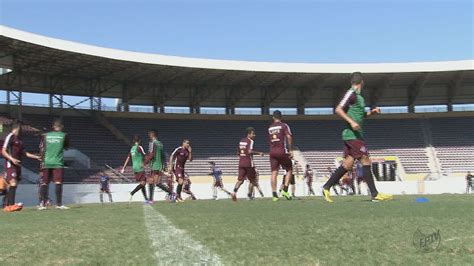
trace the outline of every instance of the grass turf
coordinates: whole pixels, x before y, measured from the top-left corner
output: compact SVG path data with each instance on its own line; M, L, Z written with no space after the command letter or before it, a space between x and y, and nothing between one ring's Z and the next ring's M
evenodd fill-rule
M415 203L415 196L398 196L393 202L375 203L369 202L366 197L335 197L335 204L326 204L320 197L295 201L272 202L268 199L252 201L198 201L179 204L157 203L152 207L168 218L176 227L184 230L192 237L218 255L225 264L258 265L370 264L413 264L470 265L474 256L474 236L471 225L474 221L474 198L469 195L439 195L426 197L431 201L424 203ZM126 204L100 205L79 205L68 211L52 211L39 212L29 208L18 213L0 214L0 225L3 230L0 248L0 264L136 264L145 265L156 264L144 224L142 207L138 204ZM412 245L412 238L418 226L432 226L440 230L442 242L439 248L432 252L421 252Z

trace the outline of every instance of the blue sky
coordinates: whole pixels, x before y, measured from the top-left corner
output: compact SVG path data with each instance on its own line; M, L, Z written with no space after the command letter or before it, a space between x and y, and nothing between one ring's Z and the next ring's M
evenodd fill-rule
M362 62L393 62L473 59L474 55L473 0L397 0L348 1L256 0L208 0L202 1L194 0L127 0L114 1L110 0L1 0L1 24L36 33L100 46L146 52L195 57L266 61L339 63Z
M318 0L313 1L293 0L207 0L203 1L193 0L79 0L0 0L0 23L14 28L45 35L90 44L120 49L171 55L208 58L263 61L333 63L396 62L474 59L473 0L390 0L340 1Z

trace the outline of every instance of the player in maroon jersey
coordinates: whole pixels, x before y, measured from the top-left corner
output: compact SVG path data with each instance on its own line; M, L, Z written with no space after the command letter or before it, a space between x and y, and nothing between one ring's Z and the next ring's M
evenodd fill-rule
M21 122L14 122L12 125L11 132L7 136L3 144L1 154L5 159L5 163L6 181L8 184L8 190L5 196L5 205L3 209L6 212L10 212L17 211L22 209L22 204L15 204L16 189L21 179L21 161L23 156L25 156L32 159L41 160L41 157L30 153L25 151L22 139L21 138Z
M256 177L256 172L253 160L253 155L256 154L263 156L263 152L253 151L255 135L256 136L254 128L250 127L246 129L247 133L246 137L241 139L239 143L238 150L239 161L238 176L238 180L235 185L233 192L231 195L233 201L238 200L236 195L238 190L244 181L248 179L251 185L250 185L248 193L248 197L252 198L253 185L255 185Z
M312 170L310 165L308 164L307 163L306 168L304 175L305 180L306 178L306 183L308 187L308 196L315 195L315 193L312 186L313 178L314 175L313 170Z
M172 171L175 177L178 184L176 190L176 202L183 202L181 195L185 174L184 176L185 165L188 160L192 162L192 149L190 145L190 141L188 139L184 139L181 146L175 149L171 155L170 160L169 167L172 167Z
M286 199L291 200L292 198L288 192L288 188L292 173L292 163L291 158L293 157L292 142L292 134L288 125L282 122L282 116L281 111L277 110L273 112L273 121L268 130L270 149L270 161L272 174L271 179L272 192L273 196L273 201L278 201L277 188L277 178L280 167L287 171L284 179L283 189L281 193Z

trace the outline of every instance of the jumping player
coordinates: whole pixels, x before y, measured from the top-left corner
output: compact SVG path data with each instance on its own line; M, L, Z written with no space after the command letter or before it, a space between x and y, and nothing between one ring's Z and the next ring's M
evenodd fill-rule
M209 162L210 168L210 174L213 178L213 184L212 188L213 198L214 200L218 200L218 196L217 194L218 190L220 190L224 192L229 196L231 196L231 193L223 187L222 177L222 173L221 169L216 166L215 162Z
M100 189L99 194L100 192L100 202L103 203L103 194L106 193L108 194L109 202L113 202L112 195L110 189L110 179L108 175L106 175L102 170L99 174L99 179Z
M69 138L67 134L63 132L63 125L60 120L56 120L53 124L51 132L44 134L41 142L40 143L40 150L42 154L43 162L42 160L43 174L40 183L40 187L41 203L38 209L42 210L46 209L49 196L48 190L50 181L55 182L55 189L57 209L65 210L70 208L63 205L62 202L63 186L62 186L64 175L64 150L69 148Z
M308 187L308 196L315 195L315 193L312 186L313 178L314 175L313 170L312 170L310 165L308 164L307 163L306 168L304 175L304 178Z
M250 127L246 129L247 133L246 137L241 139L239 143L238 150L239 161L238 176L238 180L235 185L233 192L231 195L233 201L238 200L236 195L238 190L245 180L249 179L250 185L248 193L248 198L252 198L253 185L254 187L256 176L256 172L253 160L253 155L256 154L263 156L263 152L253 151L255 135L256 136L254 128Z
M292 142L292 134L288 125L282 122L282 116L281 111L277 110L273 112L273 122L268 129L268 134L270 146L270 161L272 174L271 181L273 201L278 201L277 188L277 180L278 172L281 166L286 172L284 179L284 183L281 194L288 200L292 199L288 192L288 188L292 172L292 163L291 158L293 157Z
M155 184L161 189L169 194L171 194L170 188L162 183L161 177L165 168L166 158L164 151L163 145L157 138L157 134L156 130L148 130L148 136L150 141L147 155L146 160L149 164L151 172L148 179L149 191L149 201L152 203L154 199L154 194Z
M365 144L363 130L363 122L364 118L381 112L378 108L373 108L367 112L365 110L365 101L361 93L364 83L363 75L359 72L356 72L351 75L351 87L344 96L335 111L346 123L345 128L342 133L342 138L344 142L344 159L342 164L338 169L337 168L323 187L323 193L324 199L328 202L333 202L330 196L329 190L337 183L345 173L352 169L355 160L359 160L363 166L363 176L370 190L373 201L383 201L392 199L393 195L382 194L377 191L371 170L371 161Z
M183 186L184 178L185 165L188 160L192 162L192 149L190 145L190 141L188 139L184 139L181 146L175 149L171 155L169 165L175 177L178 184L176 190L176 202L183 202L181 195L182 190Z
M21 138L21 122L14 122L12 125L11 132L7 136L3 144L1 154L5 159L5 163L6 181L8 184L8 190L6 193L6 200L5 205L3 209L5 212L9 212L18 211L22 209L22 203L17 204L15 201L17 187L21 179L21 161L23 156L33 159L40 160L39 156L26 152L24 148L23 142Z
M146 182L144 164L144 159L146 155L142 146L140 145L141 141L140 137L136 134L133 139L134 144L131 148L123 166L121 173L123 174L128 163L131 159L132 165L132 169L135 176L135 180L139 183L135 188L130 194L130 201L131 201L135 193L141 190L146 203L148 203L148 198L147 198L145 186Z

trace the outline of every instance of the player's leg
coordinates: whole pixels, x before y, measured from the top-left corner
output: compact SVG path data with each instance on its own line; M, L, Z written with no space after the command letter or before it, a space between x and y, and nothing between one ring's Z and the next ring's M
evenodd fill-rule
M184 169L175 169L175 174L176 180L178 184L176 190L176 201L179 202L183 202L182 198L181 197L181 193L183 188L184 174Z
M100 203L104 203L103 198L103 193L104 193L102 189L99 191L99 193Z
M277 159L271 155L270 156L271 174L271 187L272 191L273 201L277 201L278 200L277 187L277 178L280 165Z
M63 205L63 185L64 169L62 168L56 168L51 170L53 178L53 182L55 183L56 206L57 209L66 210L70 208Z
M43 169L42 171L42 175L39 180L40 184L39 190L40 198L40 204L38 208L38 210L46 210L47 208L49 196L49 183L52 178L52 174L51 169Z
M329 191L332 187L336 194L338 194L336 189L333 187L338 184L340 179L344 176L345 173L351 169L354 162L354 158L350 155L348 153L345 148L345 157L342 163L333 173L327 182L324 184L323 189L323 195L326 201L329 202L333 202L331 198L330 197L330 193Z
M376 188L374 180L371 169L372 162L368 154L364 154L361 158L360 160L362 165L363 175L365 182L366 182L369 189L371 195L374 200L389 200L393 198L393 196L391 195L379 193Z
M289 156L285 155L284 157L280 159L280 162L279 162L283 169L286 170L286 173L284 177L285 183L283 189L284 190L280 193L288 200L291 200L292 198L288 192L289 187L293 173L292 164L292 162Z
M152 172L150 177L147 180L148 188L149 192L149 196L148 197L149 203L152 203L154 199L155 181L155 174Z
M256 185L256 171L254 167L249 167L247 173L247 178L249 181L248 193L247 195L249 199L253 199L253 196L254 188Z
M212 191L213 199L216 200L217 200L217 188L215 182L212 186Z
M239 167L238 172L238 179L231 194L232 200L235 201L237 200L237 193L240 187L247 178L248 174L248 169L245 167Z
M109 202L113 203L111 202L113 202L112 196L112 192L111 194L110 188L107 192L109 200Z

